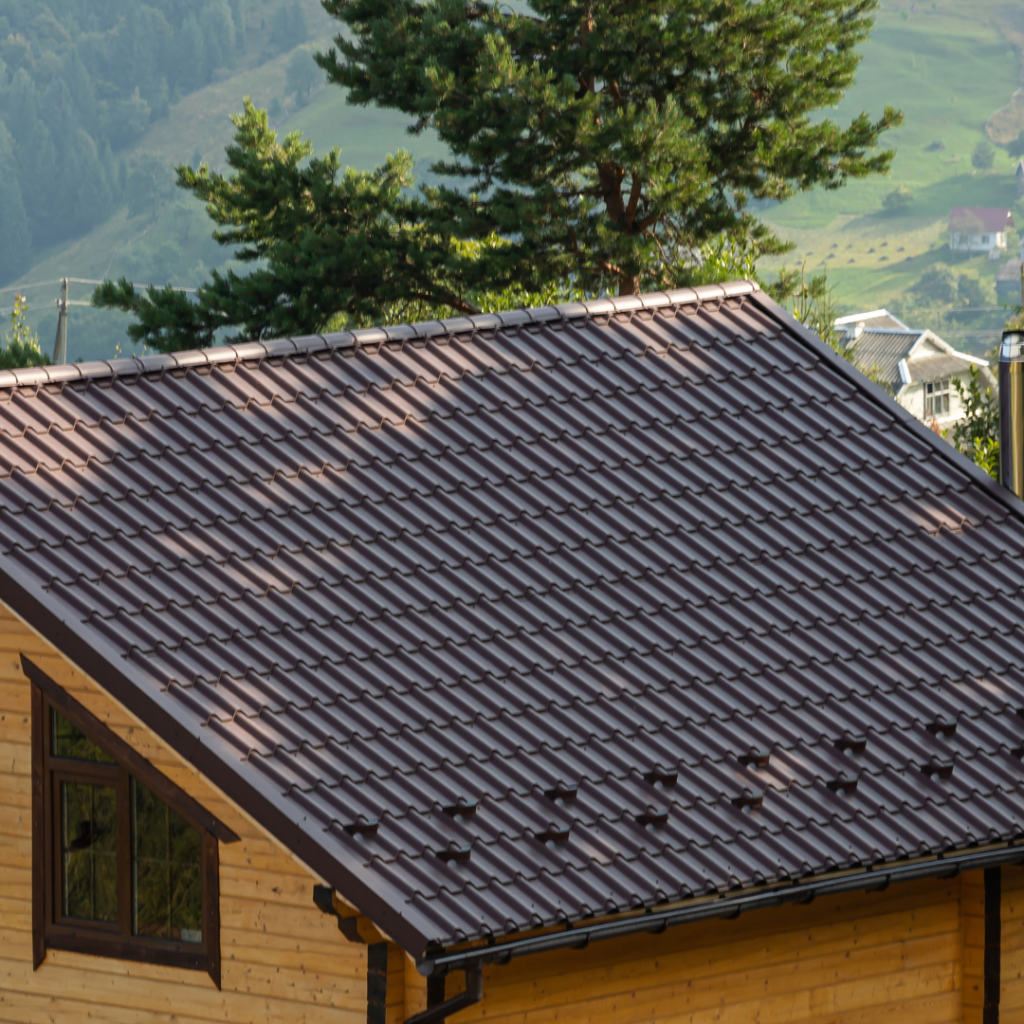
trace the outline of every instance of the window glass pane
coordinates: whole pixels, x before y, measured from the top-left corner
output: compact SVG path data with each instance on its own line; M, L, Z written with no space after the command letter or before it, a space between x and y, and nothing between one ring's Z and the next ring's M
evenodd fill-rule
M136 935L202 943L202 850L200 833L133 778L131 782L132 828L133 930Z
M74 783L60 783L60 799L62 862L62 904L63 916L98 921L116 922L117 912L116 795L113 787Z
M107 754L91 741L60 713L51 709L52 723L52 756L107 763L114 763L114 759Z

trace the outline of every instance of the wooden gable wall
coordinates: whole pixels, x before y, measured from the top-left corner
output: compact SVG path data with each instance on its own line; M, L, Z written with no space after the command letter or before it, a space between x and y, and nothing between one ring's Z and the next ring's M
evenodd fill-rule
M336 919L319 911L311 901L315 877L202 780L179 757L6 610L0 607L0 1021L4 1024L80 1024L86 1020L103 1024L187 1024L214 1021L236 1024L362 1024L366 1019L366 946L349 942L339 932ZM50 950L40 968L33 972L31 932L30 686L21 669L22 652L140 753L242 837L240 842L220 846L220 894L222 989L218 991L207 973Z

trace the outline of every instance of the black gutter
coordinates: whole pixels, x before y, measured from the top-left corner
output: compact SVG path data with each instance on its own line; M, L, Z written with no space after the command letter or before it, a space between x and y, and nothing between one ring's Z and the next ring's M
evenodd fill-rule
M864 890L874 891L887 888L890 884L934 877L953 877L962 871L984 869L1024 860L1024 847L1011 844L996 849L934 858L926 861L875 867L849 874L786 884L780 887L710 900L662 911L654 911L586 926L569 926L563 931L428 957L418 963L418 972L427 976L456 970L473 971L489 964L504 964L515 958L569 948L585 949L591 942L645 933L659 933L670 927L707 920L740 916L743 912L794 903L807 903L818 897Z

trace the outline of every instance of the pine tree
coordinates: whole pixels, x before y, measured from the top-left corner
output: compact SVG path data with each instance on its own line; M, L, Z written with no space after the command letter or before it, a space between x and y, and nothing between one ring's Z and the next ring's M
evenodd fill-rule
M110 215L113 206L110 177L101 159L94 140L81 129L71 133L63 158L60 188L67 198L68 214L63 226L65 237L83 234Z
M40 246L48 245L62 237L61 211L54 206L54 198L57 187L57 153L46 125L37 119L24 139L19 139L17 167L19 183L25 207L32 229L34 243Z
M873 151L882 132L898 123L899 115L889 107L877 121L863 113L844 128L815 112L833 106L852 82L858 59L855 47L868 37L877 0L532 0L527 12L496 0L324 0L324 8L346 26L320 64L356 103L396 109L414 118L417 132L432 128L456 157L433 168L461 183L442 194L454 230L465 237L497 232L513 240L513 255L537 282L569 274L586 289L627 292L679 283L692 252L722 232L762 255L786 248L760 220L746 212L749 200L785 200L801 190L840 187L846 180L887 170L894 154Z
M248 104L229 152L230 177L178 168L179 184L201 199L220 230L214 237L257 266L249 276L216 275L194 303L171 291L138 296L125 283L98 288L95 301L137 313L134 338L160 349L207 342L223 327L251 336L321 330L338 318L378 320L403 303L424 303L438 310L475 311L481 295L515 287L539 294L556 284L591 294L678 286L787 248L747 207L752 200L784 200L803 190L829 188L888 168L894 154L876 150L881 134L901 119L890 107L876 120L863 113L844 128L819 113L836 104L853 80L858 46L869 34L878 0L570 0L530 0L530 13L496 0L322 0L346 30L317 62L354 102L400 110L413 118L415 131L434 130L455 157L431 168L448 183L409 194L411 157L401 153L370 174L342 173L336 154L300 167L311 151L292 135L280 146L262 114ZM287 35L288 7L281 6L273 21L278 44Z
M231 12L226 0L218 0L204 8L200 17L200 25L206 45L208 66L211 73L215 68L228 67L234 64L234 48L235 30Z
M245 38L248 20L247 0L229 0L230 9L235 30L234 44L237 51L242 52L245 48Z
M196 17L190 13L184 20L181 31L177 34L178 48L178 56L176 81L185 94L205 85L208 79L208 67L204 39Z
M231 173L224 177L203 165L196 171L184 164L177 169L178 183L206 203L207 213L219 227L214 239L235 249L237 259L256 268L248 275L212 273L212 280L199 288L196 302L169 288L138 293L128 281L107 282L94 291L93 305L133 312L140 321L127 329L134 342L165 351L211 344L221 328L237 330L236 340L308 333L311 323L321 329L340 314L359 323L374 319L391 303L419 301L472 312L458 278L459 252L451 237L432 235L429 204L410 191L412 158L402 153L370 173L341 169L339 151L313 159L311 146L294 133L279 143L266 115L247 100L244 114L235 117L236 139L226 152Z

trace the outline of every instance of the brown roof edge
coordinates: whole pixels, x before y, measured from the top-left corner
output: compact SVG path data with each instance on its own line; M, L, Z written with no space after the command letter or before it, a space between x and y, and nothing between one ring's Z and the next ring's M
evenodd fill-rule
M847 360L843 358L789 312L764 292L758 291L751 295L751 300L812 351L824 362L842 375L874 402L883 407L921 440L982 488L995 500L1020 519L1024 520L1024 503L946 441L913 416Z
M119 667L120 657L106 650L106 641L83 638L55 609L62 603L51 596L44 603L22 579L19 569L0 560L0 599L20 617L177 752L215 786L375 924L382 931L413 956L423 956L432 937L426 933L426 922L415 922L394 908L403 906L403 899L396 893L389 903L378 879L371 884L364 879L358 863L345 864L331 851L320 845L282 811L274 795L253 784L231 766L232 756L221 755L180 722L173 714Z
M101 379L108 379L229 365L252 360L312 354L333 349L342 349L393 342L410 341L585 317L663 308L667 306L700 303L751 294L759 290L759 285L751 280L635 296L612 297L566 304L394 326L222 346L141 357L0 371L0 390Z

